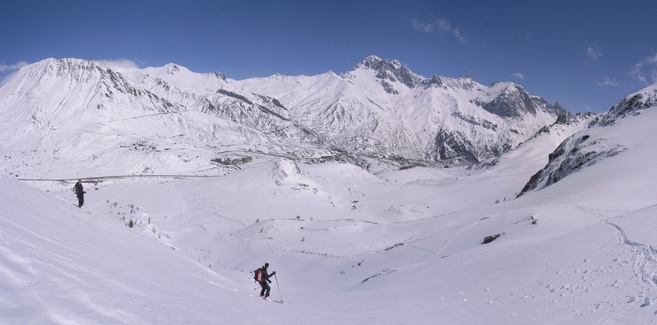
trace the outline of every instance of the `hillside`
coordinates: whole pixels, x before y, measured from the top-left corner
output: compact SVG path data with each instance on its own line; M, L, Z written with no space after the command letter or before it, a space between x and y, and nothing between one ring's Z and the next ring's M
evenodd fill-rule
M569 114L567 110L528 93L519 85L507 82L484 86L469 77L455 79L436 76L426 78L415 74L395 61L389 62L371 55L352 70L340 75L330 73L314 76L275 76L237 81L218 73L196 73L175 64L157 68L129 69L108 66L99 62L74 59L47 59L22 68L0 85L1 113L2 152L10 153L10 164L19 164L23 161L37 161L41 164L30 170L23 169L22 178L67 177L53 174L47 166L84 160L90 163L85 168L96 173L80 173L81 176L139 174L143 175L202 172L206 174L222 174L223 170L210 163L211 159L247 156L254 152L288 157L295 160L325 158L351 162L374 172L418 165L461 166L496 158L530 138L540 129L553 123L560 116ZM188 165L184 170L171 170L168 165ZM126 161L120 166L106 163L115 160ZM50 159L43 161L43 153L49 153ZM65 148L58 148L61 143L67 144Z
M317 145L316 139L271 134L264 126L249 126L191 108L133 81L144 72L120 74L141 96L117 95L106 103L126 111L113 123L99 111L84 109L64 118L72 103L95 103L74 90L59 98L61 86L52 85L54 94L20 107L19 101L39 93L10 94L0 88L6 102L0 124L14 129L0 131L7 141L0 145L0 323L110 324L367 324L490 324L643 324L652 322L657 312L657 258L654 217L657 210L654 125L657 121L654 86L628 96L606 114L567 116L546 124L504 153L468 166L421 165L390 169L390 162L347 151L342 159L329 158L334 151ZM263 104L281 105L279 123L289 119L300 133L321 138L326 134L301 123L292 107L304 106L260 89ZM266 262L278 273L272 284L272 298L284 304L260 301L250 272ZM428 81L411 76L390 62L393 74L384 76L398 93ZM210 74L199 78L215 78L217 84L232 83L230 100L242 101L240 87L255 89L257 80L237 82ZM88 79L97 86L112 77L106 68L90 63ZM84 209L77 209L71 187L81 177L87 192ZM190 95L209 82L185 77ZM225 165L211 160L219 157L235 159L248 156L246 163ZM362 161L368 159L388 168L364 168ZM38 110L47 107L61 107L61 111ZM229 128L244 136L232 138ZM493 110L511 116L510 110ZM109 77L97 79L101 70ZM39 89L49 89L43 80Z

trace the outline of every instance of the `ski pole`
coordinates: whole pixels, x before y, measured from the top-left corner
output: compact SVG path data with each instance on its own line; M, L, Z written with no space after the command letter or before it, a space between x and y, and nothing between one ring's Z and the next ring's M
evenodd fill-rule
M279 284L278 283L277 276L278 275L274 274L277 285L277 289L279 292L279 297L282 303L283 299L282 301L282 296L280 290Z

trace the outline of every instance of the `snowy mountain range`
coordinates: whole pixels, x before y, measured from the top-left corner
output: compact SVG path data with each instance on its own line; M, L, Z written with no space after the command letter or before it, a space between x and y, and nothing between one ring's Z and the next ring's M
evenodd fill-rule
M371 56L347 73L231 80L218 73L198 74L174 64L159 68L127 69L76 59L48 59L20 69L0 87L0 324L593 324L646 324L655 321L657 293L656 184L657 84L631 94L603 114L571 114L557 104L550 104L509 82L483 86L471 78L418 77L398 63ZM250 273L267 261L278 274L273 278L271 303L257 299L259 290ZM80 210L71 188L76 179L82 179L86 190L84 207Z
M163 67L126 70L97 62L74 59L47 59L25 67L6 80L0 89L3 138L6 146L47 150L62 141L72 144L65 152L52 152L52 160L81 159L72 152L91 153L93 160L119 154L139 144L158 149L198 147L207 170L214 151L230 151L243 156L247 150L300 158L318 158L345 159L374 170L422 165L466 165L498 157L534 135L538 130L555 122L560 115L571 115L558 104L550 104L541 98L528 93L519 85L505 81L485 87L470 77L456 79L436 76L425 78L415 74L396 61L389 62L371 55L351 71L338 75L331 72L315 76L275 76L237 81L225 78L221 73L195 73L173 63ZM166 164L153 160L139 167L113 171L123 173L167 173ZM165 159L198 160L193 157L179 154Z

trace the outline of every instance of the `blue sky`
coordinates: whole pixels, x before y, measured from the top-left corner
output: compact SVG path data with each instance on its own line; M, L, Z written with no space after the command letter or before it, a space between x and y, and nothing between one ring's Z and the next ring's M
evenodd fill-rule
M268 76L277 73L288 75L314 75L331 71L342 73L351 69L370 54L389 60L397 60L417 74L427 77L434 76L461 77L467 74L486 86L496 81L513 81L551 102L559 102L573 112L605 111L625 96L657 81L657 0L536 0L514 1L429 0L373 1L343 0L322 1L174 0L144 1L2 0L0 4L0 79L5 77L22 65L52 57L61 58L69 57L92 60L121 60L143 67L176 63L196 72L220 72L233 79Z

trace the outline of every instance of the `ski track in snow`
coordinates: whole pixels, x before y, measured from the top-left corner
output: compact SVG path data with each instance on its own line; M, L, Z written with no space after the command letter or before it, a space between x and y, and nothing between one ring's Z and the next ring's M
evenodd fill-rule
M650 284L653 288L657 288L657 250L650 246L629 239L624 229L619 225L608 220L610 219L624 214L627 212L610 217L608 217L601 213L589 208L584 207L576 203L572 200L560 200L565 203L570 204L587 213L594 216L603 222L602 223L612 227L616 230L619 242L629 247L633 251L634 271L637 276L642 279L645 283ZM651 206L633 212L654 208L656 206ZM609 212L621 212L619 211L606 211Z
M438 252L437 252L433 254L438 255L441 253L451 244L453 240L457 238L458 236L469 228L474 226L478 224L482 219L476 219L475 221L468 225L464 227L453 235ZM420 247L415 247L418 248Z
M636 324L640 320L646 320L641 315L657 315L657 310L646 309L652 307L657 295L657 250L651 246L631 239L623 227L609 220L616 217L647 210L656 206L629 211L590 209L578 204L571 200L559 200L593 216L601 222L593 224L607 226L613 229L615 236L606 241L600 237L599 242L583 242L580 248L575 247L573 252L578 251L582 259L578 261L573 254L563 261L558 259L547 263L546 272L538 283L527 288L523 291L511 291L510 295L518 302L519 308L527 313L533 313L535 318L542 321L558 319L572 320L566 323L584 324L583 319L594 320L596 324L617 324L621 323Z
M604 223L608 221L611 218L619 216L626 213L631 211L609 210L595 209L583 206L571 199L567 199L561 198L563 199L559 199L559 202L575 207L575 208L592 216ZM602 212L607 212L612 214L610 217Z
M607 224L613 227L616 231L619 242L629 248L631 252L629 258L632 262L633 272L634 276L637 280L636 286L639 288L649 286L635 295L628 296L628 303L634 303L641 302L640 308L650 307L655 299L655 289L657 289L657 257L656 259L657 252L652 246L643 244L629 239L624 229L620 226L609 221ZM657 315L657 309L653 314Z
M646 283L651 285L653 288L657 288L657 276L655 272L657 271L657 257L656 259L657 251L651 246L636 242L629 239L624 229L617 224L610 222L608 224L617 230L618 238L621 243L630 247L633 253L634 267L635 274Z

